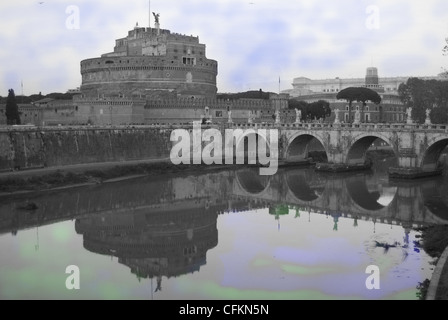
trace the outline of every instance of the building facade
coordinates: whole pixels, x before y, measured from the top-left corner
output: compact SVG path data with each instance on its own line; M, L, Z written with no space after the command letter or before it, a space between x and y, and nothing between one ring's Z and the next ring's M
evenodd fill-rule
M406 83L409 77L402 77L380 78L378 75L378 69L374 67L367 68L365 78L347 79L339 79L341 78L318 80L313 80L303 77L295 78L293 82L293 89L285 90L282 92L288 94L294 99L305 101L309 103L321 100L329 101L332 114L326 121L335 121L335 110L339 109L339 120L343 122L353 122L357 111L360 112L361 122L395 123L406 122L406 108L399 96L398 91L400 84ZM338 92L349 87L366 87L378 92L382 100L379 105L369 102L363 110L361 102L352 102L351 112L349 112L349 105L347 101L336 99ZM439 75L434 77L420 77L420 79L429 80L433 79L440 80L447 80Z
M288 93L291 97L295 98L317 93L336 93L348 87L368 87L378 91L390 94L398 94L398 89L401 83L406 83L410 77L379 77L377 68L373 67L369 67L366 72L366 76L363 78L347 78L345 79L337 77L333 79L318 79L314 80L304 77L298 77L293 79L292 88L281 92ZM430 77L417 77L424 80L447 80L440 75L436 76Z

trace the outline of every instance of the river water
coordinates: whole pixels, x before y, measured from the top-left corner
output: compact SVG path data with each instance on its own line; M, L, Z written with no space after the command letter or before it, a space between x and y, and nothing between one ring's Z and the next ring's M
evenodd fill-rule
M383 169L377 167L372 172L334 175L319 173L310 168L283 168L273 177L259 176L257 169L243 168L239 170L205 171L201 173L142 178L87 187L18 196L2 197L0 203L0 299L145 299L152 300L249 299L265 300L332 299L418 299L418 284L432 277L434 262L418 244L421 225L448 223L448 181L442 177L427 180L400 182L389 181ZM38 210L26 211L18 208L30 202L37 204Z

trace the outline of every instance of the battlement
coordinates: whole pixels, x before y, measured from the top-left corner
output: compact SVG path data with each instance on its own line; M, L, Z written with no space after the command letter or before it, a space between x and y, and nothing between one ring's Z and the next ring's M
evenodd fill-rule
M232 110L236 109L243 110L257 110L264 109L268 110L273 108L273 100L253 99L241 99L237 100L217 99L205 99L177 98L179 99L153 100L147 100L146 102L145 109L203 109L208 108L212 110L217 109Z

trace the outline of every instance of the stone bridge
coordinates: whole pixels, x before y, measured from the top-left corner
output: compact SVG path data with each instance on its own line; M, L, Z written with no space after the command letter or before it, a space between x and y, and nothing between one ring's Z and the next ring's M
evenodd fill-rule
M403 178L412 178L424 176L429 176L441 173L439 161L442 152L448 144L448 125L391 124L366 123L354 124L294 123L296 124L231 124L227 128L256 129L279 129L279 160L292 161L302 161L308 158L309 145L312 140L317 140L326 154L329 164L335 167L358 167L366 163L366 152L375 140L380 139L392 149L397 159L397 166L390 169L390 173Z

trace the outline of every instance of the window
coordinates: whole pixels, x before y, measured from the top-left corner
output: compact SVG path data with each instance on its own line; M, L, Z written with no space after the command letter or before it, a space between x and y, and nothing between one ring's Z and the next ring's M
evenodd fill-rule
M193 58L183 57L183 64L188 65L196 65L196 58Z

